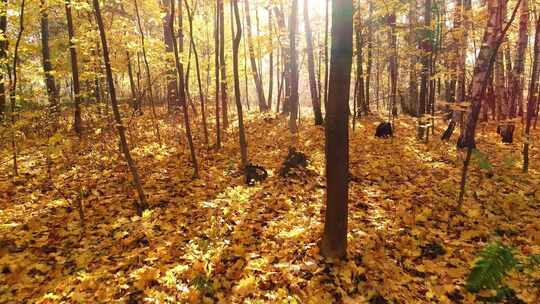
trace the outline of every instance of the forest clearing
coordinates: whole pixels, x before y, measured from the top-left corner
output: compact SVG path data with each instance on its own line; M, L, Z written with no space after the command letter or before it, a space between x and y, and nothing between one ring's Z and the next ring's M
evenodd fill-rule
M403 303L540 303L540 129L536 128L540 110L540 18L537 0L289 0L38 0L0 0L0 303Z

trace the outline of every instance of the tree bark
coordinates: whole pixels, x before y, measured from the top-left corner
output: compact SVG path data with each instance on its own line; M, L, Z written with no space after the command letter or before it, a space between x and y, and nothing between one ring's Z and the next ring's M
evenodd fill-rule
M183 19L182 8L182 1L178 0L179 30L179 38L177 42L174 27L174 21L170 23L169 31L173 37L173 46L177 81L178 85L177 92L179 100L178 103L182 106L183 110L184 126L190 151L193 168L194 172L193 175L194 179L199 177L199 169L196 152L191 129L188 105L186 99L186 95L184 81L184 74L183 65L180 59L180 52L183 52L183 38L182 23ZM171 15L175 16L175 7L174 2L171 2Z
M256 88L258 98L259 110L263 112L268 110L265 99L263 86L262 85L261 76L258 71L253 42L251 28L252 30L250 13L249 0L245 0L246 22L246 27L249 56L253 78Z
M60 110L58 108L59 104L58 91L56 85L51 58L49 43L49 28L48 9L47 5L46 0L41 0L40 4L41 16L41 40L42 62L43 68L45 75L45 81L49 102L50 109L51 113L56 113Z
M208 131L206 115L205 99L203 90L202 89L201 75L200 70L198 53L196 47L193 34L193 22L191 12L187 0L185 0L186 9L188 14L188 18L190 30L190 35L191 47L192 47L195 59L197 80L199 92L199 96L201 105L201 112L203 125L203 129L205 144L208 145L209 143ZM223 89L222 92L223 95Z
M229 126L228 115L228 96L227 79L225 49L225 24L224 17L223 0L219 0L219 25L220 23L219 29L220 53L219 51L220 63L220 68L221 96L222 118L223 125L223 129L227 130Z
M146 71L148 85L149 99L151 107L152 119L158 142L161 147L162 144L159 125L157 120L157 116L155 107L155 103L153 91L153 86L149 64L146 51L145 37L144 32L142 26L138 4L138 0L134 0L136 16L138 27L140 34L141 44L144 64Z
M0 73L0 123L5 117L5 113L7 112L6 105L6 93L5 80L4 73ZM0 13L0 35L6 37L7 33L7 12L8 0L2 0L1 4ZM4 61L7 60L7 52L8 44L7 40L2 40L0 43L0 61Z
M291 110L289 124L289 129L293 134L297 133L298 129L297 121L298 119L299 97L299 91L298 93L299 85L299 79L298 62L297 64L298 56L296 46L297 21L298 19L298 0L292 0L292 5L290 18L289 23L290 30L289 35L289 44L290 42L289 50L290 52L289 57L291 62L290 65L291 88L290 97L290 101L289 99Z
M231 4L234 10L234 14L236 26L236 33L234 33L234 27L232 34L234 38L233 45L233 76L234 80L235 100L237 111L239 126L239 141L241 156L241 163L242 169L246 167L248 163L247 146L246 136L245 134L243 118L243 112L241 100L241 96L239 74L239 64L238 60L239 50L242 34L242 27L238 5L238 0L232 0Z
M467 154L463 167L458 204L458 210L461 210L464 198L468 167L471 159L473 149L476 149L475 134L476 128L482 104L486 94L486 89L491 75L498 50L508 30L514 19L518 8L516 7L512 16L505 29L501 31L497 31L497 26L501 4L504 0L487 0L488 6L488 20L482 43L477 57L473 75L471 93L470 99L472 103L470 112L468 116L463 141L463 145L467 150ZM519 3L524 0L518 0Z
M313 51L313 40L311 26L310 24L308 0L304 0L304 22L306 35L306 39L307 49L306 49L308 60L308 68L310 91L312 100L312 104L314 115L315 125L323 125L323 118L321 108L321 103L319 97L320 95L318 91L317 82L315 71L315 63Z
M119 135L120 143L124 156L132 175L134 184L139 196L139 202L134 203L137 210L138 214L142 214L143 211L149 207L146 199L137 167L134 160L132 158L125 134L125 128L123 125L122 120L117 101L112 69L111 66L109 52L106 35L100 8L99 0L93 0L93 5L103 50L103 56L107 81L111 100L111 105L116 123L117 129Z
M74 103L75 110L74 113L74 129L76 133L80 136L82 135L82 127L81 110L80 106L81 102L81 95L78 63L76 46L74 42L75 38L73 22L72 14L71 9L71 0L66 0L65 5L67 22L69 43L70 45L70 53L72 76L73 83Z
M326 117L326 165L327 187L327 202L324 231L320 249L323 256L330 258L345 258L347 249L348 211L348 180L349 176L348 167L349 162L348 145L348 107L352 61L353 37L353 5L351 0L334 0L332 8L332 47L331 68L330 72L328 105Z
M527 108L526 119L525 133L523 155L523 171L528 173L529 165L529 150L531 138L530 135L531 124L533 116L535 113L536 105L538 102L538 90L539 88L538 81L540 65L540 17L536 16L536 29L534 43L533 61L532 66L532 72L530 84L529 88Z

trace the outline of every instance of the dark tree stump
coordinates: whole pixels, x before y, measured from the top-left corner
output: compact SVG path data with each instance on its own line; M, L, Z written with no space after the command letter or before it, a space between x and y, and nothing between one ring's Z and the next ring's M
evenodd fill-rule
M289 147L289 152L287 157L283 163L279 171L279 175L282 177L286 177L290 174L292 169L306 168L308 164L308 159L306 155L304 153L296 151L296 149L291 147L290 149Z
M268 176L268 174L265 168L261 166L252 164L250 162L244 169L245 179L245 183L249 186L254 186L257 182L261 182L265 180Z
M388 138L393 137L393 129L391 123L387 122L382 122L384 123L379 124L376 130L376 132L375 137L382 138Z
M452 120L449 124L447 129L446 130L443 134L441 138L441 140L445 141L449 141L455 130L456 126L456 122Z
M501 126L498 128L498 132L500 135L503 143L508 144L512 144L513 142L513 137L515 129L515 126L513 125L504 125L506 126Z

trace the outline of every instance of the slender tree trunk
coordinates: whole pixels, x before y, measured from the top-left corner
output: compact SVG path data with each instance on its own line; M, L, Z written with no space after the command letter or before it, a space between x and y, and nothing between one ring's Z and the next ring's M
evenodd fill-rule
M368 113L367 106L365 103L365 95L363 69L363 44L361 30L361 24L357 16L355 27L356 60L356 75L354 100L354 106L355 110L353 113L353 117L354 121L359 115L358 114L362 111L367 115Z
M522 0L520 5L520 17L518 37L516 48L515 60L512 72L510 75L510 109L509 118L512 119L516 117L519 112L522 112L523 94L523 79L525 63L525 55L528 42L528 31L529 15L528 0ZM511 139L512 139L515 128L514 122L510 122L507 126L507 131Z
M523 171L528 173L529 165L529 149L531 140L530 133L532 118L535 113L536 105L538 102L538 90L539 88L538 81L540 65L540 17L536 16L536 30L535 34L532 70L531 80L529 88L528 102L527 105L526 121L525 134L523 154Z
M70 54L73 84L74 102L75 111L74 112L74 129L76 133L80 136L82 135L82 127L81 110L80 106L81 102L81 95L79 75L78 61L77 56L77 51L75 43L75 38L73 22L72 14L71 9L71 0L66 0L65 5L67 22L69 43L70 45Z
M0 123L5 117L5 113L7 112L6 105L6 93L5 80L4 73L0 73ZM5 37L7 34L7 12L8 0L2 0L0 4L1 5L0 12L0 34ZM7 52L8 44L6 40L2 40L0 43L0 62L7 60Z
M216 0L216 11L214 32L215 44L215 88L215 108L216 130L216 146L218 149L221 148L221 141L220 112L220 65L221 43L222 39L220 33L220 29L224 26L221 22L221 17L223 6L222 0Z
M221 85L221 97L222 115L223 127L225 130L229 128L228 113L228 96L227 79L227 75L225 51L225 24L223 4L223 0L220 0L219 3L220 8L219 11L219 20L220 26L219 26L220 56L220 67L221 79L220 77Z
M172 56L173 53L173 37L168 29L170 27L170 23L173 22L174 16L171 15L171 1L175 0L164 0L163 2L165 10L165 16L163 21L164 35L164 42L166 47L165 51ZM172 103L177 101L176 91L177 85L174 75L175 75L174 68L169 68L168 74L171 78L167 83L167 99L169 111L170 111L175 107L180 106Z
M133 68L129 51L126 51L126 55L128 68L128 76L130 84L131 95L132 99L132 107L134 111L138 111L139 109L139 102L138 98L139 94L137 91L137 87L136 87L134 78L133 73ZM171 91L168 90L169 94Z
M297 133L298 129L297 121L298 119L299 95L298 88L299 90L299 77L298 66L297 59L298 61L298 56L296 48L296 40L298 13L298 0L292 0L292 9L289 22L290 30L289 37L290 49L290 53L289 55L291 63L290 65L291 67L290 74L291 72L291 83L290 102L291 110L289 124L289 128L292 133Z
M17 68L18 70L19 57L18 52L23 33L25 29L24 25L25 9L25 0L22 0L21 3L19 17L19 30L16 41L13 54L13 60L11 82L10 87L11 121L11 142L12 150L13 172L13 176L18 176L18 154L16 140L16 132L15 128L16 118L16 103L17 85L18 77Z
M51 113L57 113L59 110L58 105L59 107L58 92L56 86L51 58L49 43L49 32L48 5L45 0L40 0L41 20L41 41L42 60L43 68L45 76L45 81L49 102Z
M268 110L265 99L264 92L262 84L261 76L259 73L256 60L252 36L251 31L251 20L250 13L249 0L245 0L246 22L247 42L248 46L249 56L253 77L255 84L258 98L259 110L263 112Z
M232 34L234 38L233 45L233 75L234 79L235 101L236 105L239 124L239 140L241 155L241 163L243 169L248 165L247 144L245 133L243 118L243 113L241 100L241 96L239 74L239 64L238 60L239 50L242 34L241 22L240 15L238 7L238 0L232 0L231 4L234 10L235 21L236 25L236 33L234 33L234 27Z
M160 146L162 145L159 124L157 120L157 116L155 107L155 103L153 91L153 84L152 82L150 68L147 56L146 50L145 37L141 21L139 9L137 0L134 0L136 16L138 27L140 34L141 44L144 64L146 71L148 85L149 99L151 107L152 115L152 119L156 133L157 140Z
M193 22L191 12L187 0L185 0L186 9L188 14L188 18L190 30L190 37L191 45L194 54L196 67L196 73L200 99L203 124L203 128L205 143L207 145L209 144L208 129L207 124L206 113L204 91L203 93L202 86L201 77L198 54L195 43L193 33ZM223 94L223 89L222 92Z
M410 70L409 77L409 96L406 109L404 109L406 113L412 115L417 116L419 108L418 105L418 81L417 70L418 56L414 53L410 55L409 70ZM417 5L417 0L410 1L409 14L409 32L408 43L410 49L416 49L417 42L417 31L416 27L418 26Z
M310 89L311 96L314 115L315 125L323 125L323 118L321 108L321 103L319 97L320 95L318 91L317 85L317 81L315 71L315 63L313 51L313 41L309 15L309 7L308 0L304 0L304 22L306 35L306 39L307 49L306 49L308 60L308 69Z
M330 0L324 0L326 5L325 6L325 26L324 59L325 68L324 81L324 100L325 112L327 112L328 104L328 98L329 64L329 24L330 4L329 6Z
M371 0L369 2L369 20L367 40L367 65L366 70L365 93L365 102L367 111L365 115L369 114L370 110L371 94L370 95L371 77L372 73L373 51L373 5Z
M329 88L328 106L326 116L326 165L327 187L327 202L324 231L320 250L324 257L345 259L347 250L348 212L348 182L349 176L348 109L352 60L353 38L353 5L351 0L333 0L332 15L332 52Z
M182 29L183 21L182 6L182 1L180 0L178 2L179 19L178 17L179 25L179 44L176 39L174 28L174 21L170 23L169 31L173 37L173 46L177 81L178 85L177 91L177 95L179 99L178 103L182 105L183 111L184 125L191 156L191 159L194 171L193 175L194 179L199 177L199 168L190 123L189 111L186 96L184 81L184 74L183 65L180 59L180 53L183 52L183 33ZM175 16L175 8L174 1L171 1L171 16Z
M396 23L396 15L394 11L388 17L388 24L390 28L388 32L388 38L390 42L390 47L392 54L389 60L389 66L390 88L390 105L388 110L389 112L389 121L393 122L393 118L397 111L397 92L398 70L398 51L397 46Z
M274 36L273 27L273 23L272 10L268 8L268 24L270 36L270 43L269 66L269 77L268 100L268 110L272 110L273 89L274 83L274 42L273 38Z
M132 158L125 134L125 128L123 124L116 97L116 92L114 84L113 74L110 61L109 52L106 35L100 8L99 0L93 0L93 5L102 45L106 75L113 113L115 119L120 141L120 143L124 156L132 175L134 184L139 196L139 202L134 203L138 213L142 214L143 210L148 209L148 204L146 199L137 167L134 160Z
M517 12L518 6L514 11L512 17L504 30L500 31L496 31L499 16L500 4L505 0L487 0L488 6L488 20L482 43L477 57L472 80L471 97L472 104L471 111L468 116L464 135L463 144L467 149L467 155L464 163L458 201L458 210L461 211L464 197L468 169L470 162L473 150L476 146L475 137L475 133L482 103L485 97L488 84L498 50L505 37L506 33L513 21ZM517 0L519 2L524 0Z

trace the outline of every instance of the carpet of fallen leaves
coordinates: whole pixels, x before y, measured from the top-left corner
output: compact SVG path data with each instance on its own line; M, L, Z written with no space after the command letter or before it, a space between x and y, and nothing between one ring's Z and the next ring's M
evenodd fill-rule
M0 303L394 303L474 303L475 296L465 291L463 284L478 252L490 241L499 240L514 247L523 254L540 253L540 150L534 144L529 175L521 172L521 127L516 133L516 144L501 145L493 125L482 126L479 132L479 148L488 158L492 168L485 171L473 162L462 216L454 214L463 158L452 143L441 142L436 134L428 144L416 141L413 119L401 117L396 120L396 137L391 140L374 139L377 118L362 119L351 134L349 240L349 259L343 262L325 261L317 251L323 225L325 185L324 172L324 128L311 126L311 120L303 120L297 138L289 134L284 117L248 115L247 128L250 160L269 169L270 178L254 187L246 187L238 171L239 153L234 122L226 134L223 148L204 147L201 129L195 129L202 178L194 181L184 134L177 118L163 115L160 121L163 145L157 145L149 115L130 119L128 134L151 207L138 217L132 206L136 196L112 126L86 117L87 131L82 141L68 134L49 140L49 148L29 138L20 141L20 176L12 178L9 147L3 147L0 181ZM310 157L310 166L288 178L280 178L277 173L291 143ZM540 303L540 280L525 280L513 273L507 281L525 303ZM85 229L81 227L76 199L81 198L85 214Z

